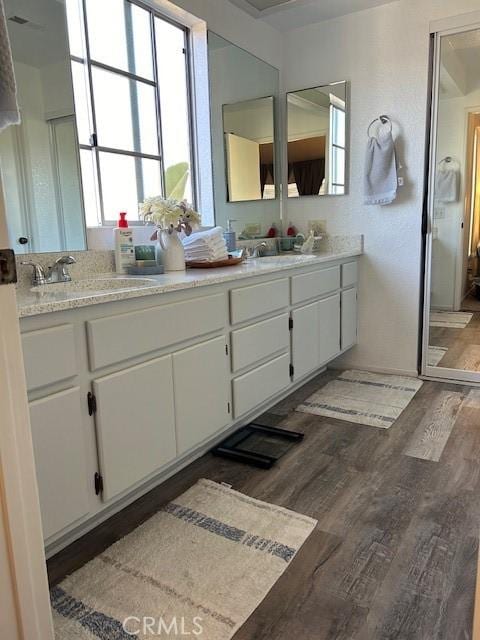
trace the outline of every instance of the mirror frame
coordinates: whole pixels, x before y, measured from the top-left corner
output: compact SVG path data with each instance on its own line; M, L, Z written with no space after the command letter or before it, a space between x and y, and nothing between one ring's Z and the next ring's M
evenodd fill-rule
M349 195L350 181L350 148L351 144L350 135L350 80L340 80L291 90L286 92L284 105L285 113L284 131L285 147L283 158L285 159L286 165L283 170L283 174L285 181L285 195L286 201L294 201L303 198L308 198L341 197ZM345 84L345 182L344 194L332 194L331 193L321 194L301 195L289 197L288 194L288 132L289 128L288 123L288 95L296 93L316 89L322 87L330 87L340 84Z

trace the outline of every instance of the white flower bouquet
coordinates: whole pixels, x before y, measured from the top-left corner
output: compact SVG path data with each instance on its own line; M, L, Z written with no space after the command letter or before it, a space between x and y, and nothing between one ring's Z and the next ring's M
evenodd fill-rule
M180 201L173 199L160 196L156 196L148 198L140 205L139 209L141 217L146 221L152 221L159 229L166 230L171 233L175 230L179 232L184 231L186 235L190 235L194 226L201 225L201 216L186 200Z

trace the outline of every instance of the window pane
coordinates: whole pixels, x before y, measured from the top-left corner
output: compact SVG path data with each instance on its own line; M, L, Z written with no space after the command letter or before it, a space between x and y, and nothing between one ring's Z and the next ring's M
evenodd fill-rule
M186 57L184 52L185 44L185 34L183 30L159 18L155 18L155 23L157 54L162 121L162 136L164 160L166 195L181 199L185 198L192 202L191 160L190 139L189 106L187 83Z
M135 151L159 156L154 87L141 82L134 81L122 76L93 67L92 71L98 142L99 146L107 147L129 151Z
M333 146L332 151L332 169L331 167L332 178L331 183L337 184L344 185L345 181L345 150Z
M132 221L139 220L138 205L144 198L150 195L157 195L161 192L160 165L158 161L108 153L100 153L100 164L105 221L116 221L120 211L127 211L127 220Z
M95 60L149 79L153 79L153 67L151 43L150 18L149 12L124 0L86 0L88 27L91 59Z
M337 108L333 108L332 111L333 122L332 133L332 143L341 147L345 147L345 112Z
M86 73L86 68L84 64L72 61L71 65L72 71L72 77L74 93L75 106L79 143L87 145L90 144L90 136L93 130L91 120L91 116L88 83L88 79Z
M86 226L89 227L101 226L101 218L98 200L98 193L96 176L95 157L93 151L80 149L80 158L82 175L83 195L85 212Z
M66 0L67 19L70 54L78 57L85 58L84 43L83 10L82 4L82 0Z

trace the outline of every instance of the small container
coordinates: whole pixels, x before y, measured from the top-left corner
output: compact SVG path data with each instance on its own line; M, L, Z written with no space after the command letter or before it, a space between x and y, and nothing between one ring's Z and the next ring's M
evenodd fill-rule
M228 252L232 252L236 250L236 234L232 227L232 223L237 220L231 219L227 219L227 229L223 234L226 244Z

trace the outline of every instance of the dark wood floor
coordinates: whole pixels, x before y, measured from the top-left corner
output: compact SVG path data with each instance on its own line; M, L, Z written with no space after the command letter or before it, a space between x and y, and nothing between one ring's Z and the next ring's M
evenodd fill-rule
M206 455L48 562L50 581L54 584L157 511L163 503L176 497L201 477L230 483L234 488L249 495L290 508L318 519L318 526L290 566L259 607L236 635L234 640L394 640L467 640L471 636L480 518L480 390L461 386L427 382L389 431L292 411L295 406L335 375L329 371L286 399L265 416L271 423L284 425L306 433L303 443L293 448L272 470L266 471Z

